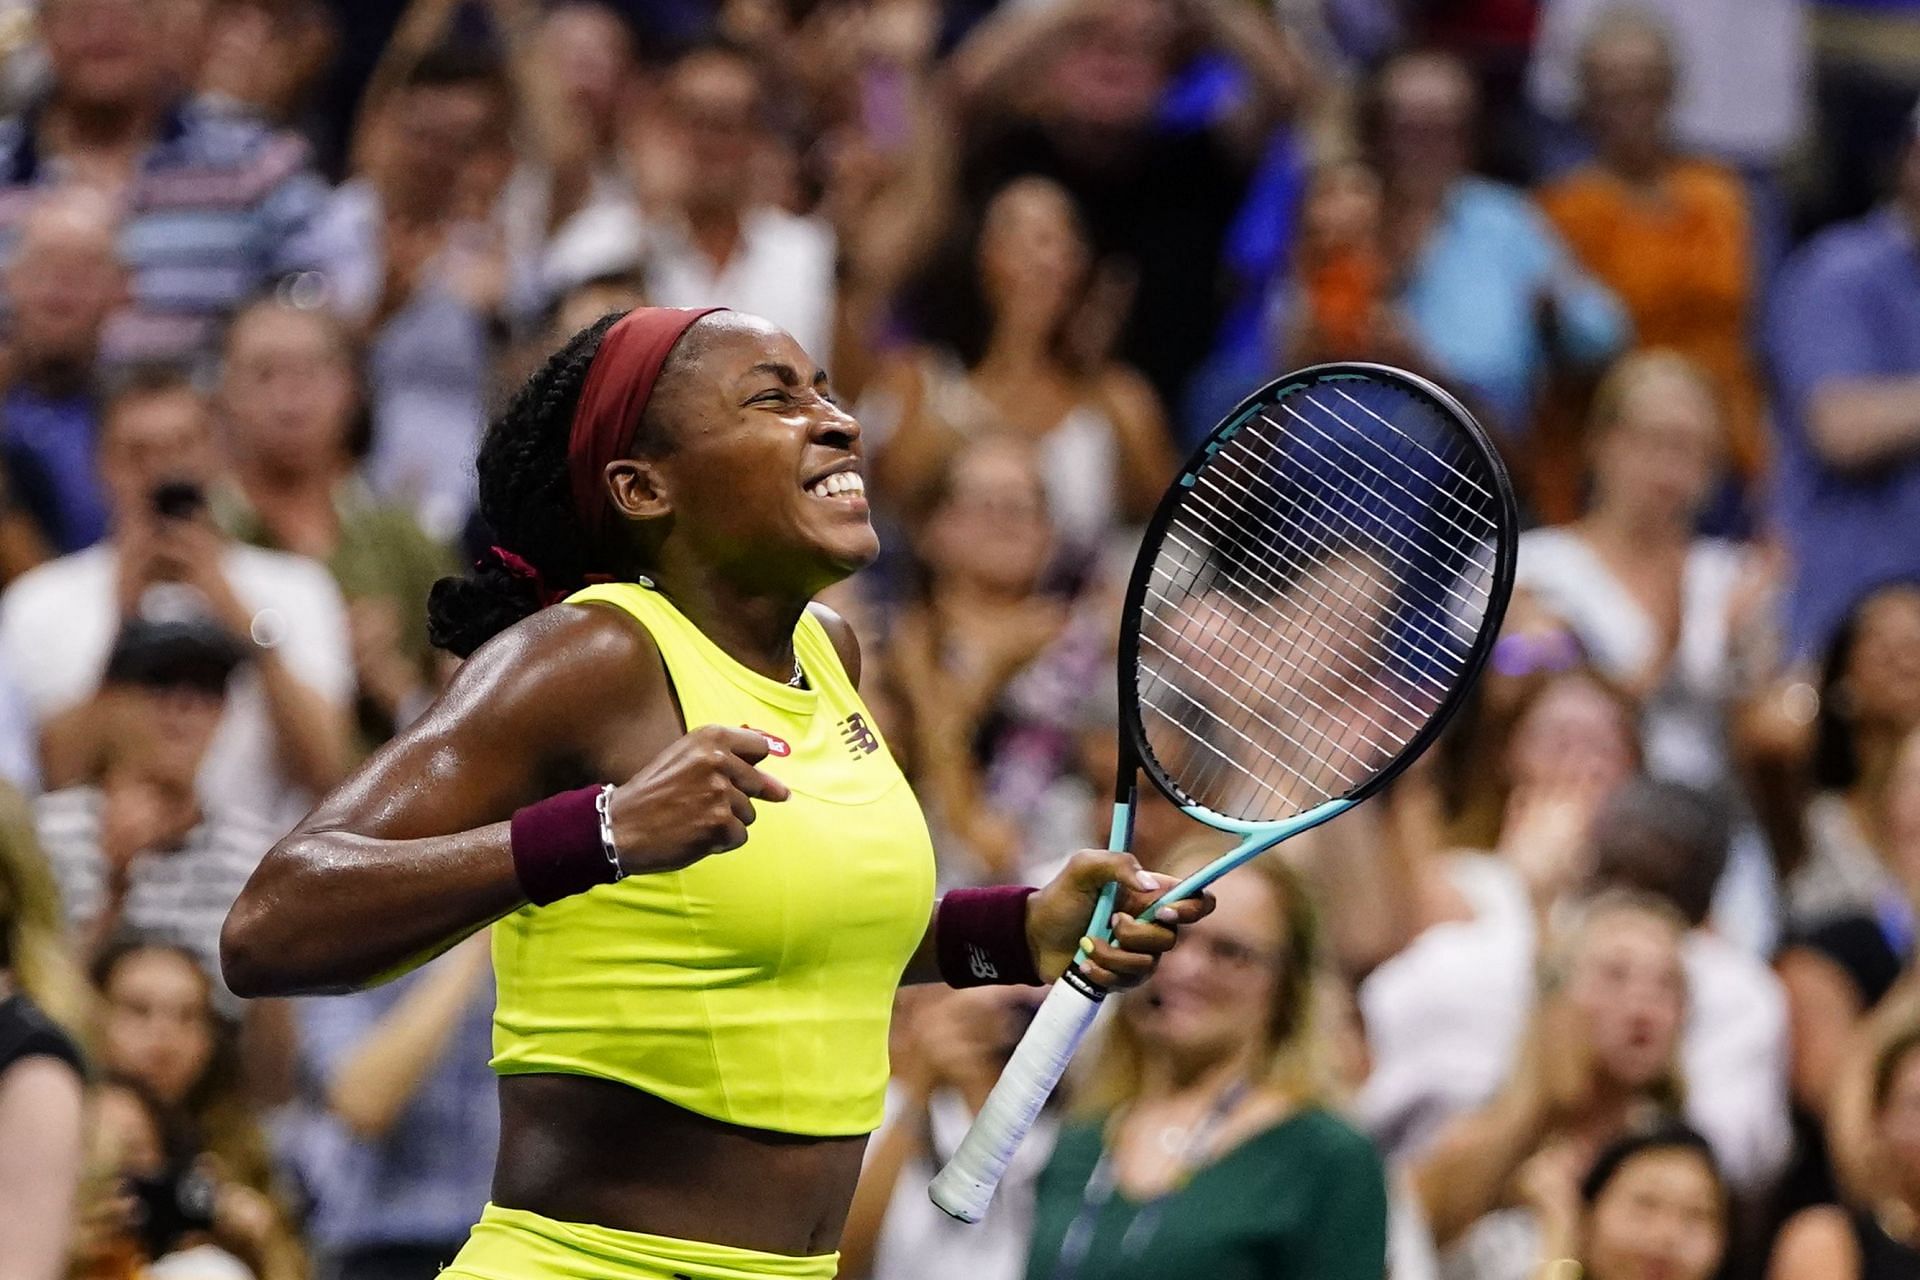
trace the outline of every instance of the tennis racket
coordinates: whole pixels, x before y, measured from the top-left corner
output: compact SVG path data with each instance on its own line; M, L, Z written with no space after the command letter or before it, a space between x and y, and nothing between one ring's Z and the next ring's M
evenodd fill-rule
M1187 462L1148 524L1125 599L1119 652L1120 760L1109 849L1129 848L1139 772L1191 817L1242 839L1236 848L1179 883L1141 916L1194 893L1278 843L1336 817L1384 787L1434 740L1483 667L1511 594L1517 521L1508 474L1485 433L1458 401L1426 379L1382 365L1345 363L1315 366L1270 383L1234 409ZM975 1223L1093 1019L1105 993L1083 975L1084 949L1050 992L960 1147L929 1188L932 1200L952 1217ZM1109 884L1088 930L1106 940L1117 888Z

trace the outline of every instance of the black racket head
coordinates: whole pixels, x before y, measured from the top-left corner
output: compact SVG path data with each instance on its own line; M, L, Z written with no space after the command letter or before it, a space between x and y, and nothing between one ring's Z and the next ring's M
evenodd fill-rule
M1519 522L1507 469L1486 433L1459 401L1427 379L1382 364L1338 363L1311 367L1267 383L1228 414L1184 465L1146 528L1127 595L1121 632L1119 682L1124 749L1172 801L1224 826L1280 823L1336 798L1358 801L1378 791L1433 743L1484 667L1511 594Z

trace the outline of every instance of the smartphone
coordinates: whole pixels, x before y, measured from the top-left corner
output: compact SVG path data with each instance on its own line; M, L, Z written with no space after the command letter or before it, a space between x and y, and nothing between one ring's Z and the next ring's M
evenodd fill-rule
M153 490L150 501L155 515L170 519L191 519L206 507L206 493L196 481L176 479L163 482Z
M139 1205L138 1221L141 1238L150 1258L158 1258L175 1248L183 1237L211 1229L217 1187L203 1171L190 1167L175 1168L157 1177L134 1177L126 1180L128 1190Z

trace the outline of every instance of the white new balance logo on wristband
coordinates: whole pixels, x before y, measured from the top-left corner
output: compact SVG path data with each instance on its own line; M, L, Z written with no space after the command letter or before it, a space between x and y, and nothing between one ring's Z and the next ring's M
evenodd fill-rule
M976 945L969 943L967 947L970 971L975 978L983 980L990 980L999 978L997 969L983 949Z

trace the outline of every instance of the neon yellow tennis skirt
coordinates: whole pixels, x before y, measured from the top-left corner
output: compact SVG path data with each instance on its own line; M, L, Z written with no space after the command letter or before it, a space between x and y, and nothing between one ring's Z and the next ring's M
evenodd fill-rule
M553 1220L531 1212L489 1204L456 1259L439 1275L445 1280L834 1280L839 1254L797 1257Z

